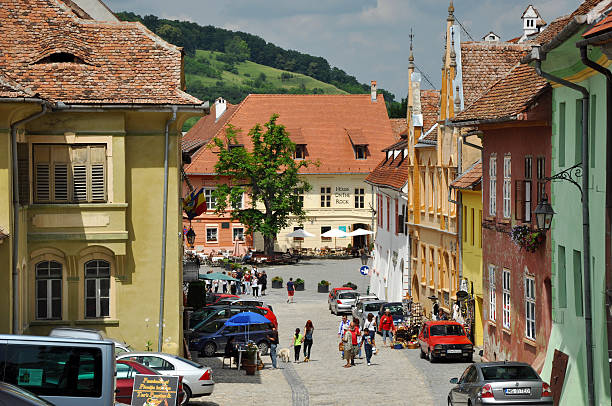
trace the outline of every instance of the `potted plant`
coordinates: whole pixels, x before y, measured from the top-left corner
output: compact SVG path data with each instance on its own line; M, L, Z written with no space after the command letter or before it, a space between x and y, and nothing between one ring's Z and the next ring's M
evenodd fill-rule
M272 288L282 288L283 286L283 281L282 277L276 276L272 278Z
M351 282L347 282L347 283L342 286L344 287L348 287L354 290L358 289L357 288L357 285Z
M257 352L257 348L254 343L249 343L245 351L244 357L244 361L243 365L247 375L254 375L257 368L256 356Z
M321 293L328 293L329 291L330 282L326 280L321 280L318 284L318 292Z
M536 251L545 241L545 234L540 231L532 231L530 227L525 225L519 225L512 227L510 234L511 239L516 245L525 250L532 253Z
M305 288L304 284L304 280L300 278L297 278L295 281L295 290L298 291L304 291Z

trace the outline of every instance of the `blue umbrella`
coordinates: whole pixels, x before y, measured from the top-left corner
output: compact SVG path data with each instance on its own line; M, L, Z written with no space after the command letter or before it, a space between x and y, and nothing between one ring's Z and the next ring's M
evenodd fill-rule
M248 343L248 327L252 324L263 324L270 323L270 320L261 315L257 313L251 312L243 312L237 314L233 316L225 322L225 325L230 326L245 326L246 334L246 340Z

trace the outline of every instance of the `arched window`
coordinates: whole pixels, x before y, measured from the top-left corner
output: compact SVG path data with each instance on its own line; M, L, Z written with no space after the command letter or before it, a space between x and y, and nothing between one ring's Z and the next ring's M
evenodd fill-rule
M102 260L92 260L85 263L85 317L92 318L109 317L110 280L110 266L109 262Z
M36 319L61 319L62 299L62 265L54 261L44 261L38 263L35 268L36 288Z

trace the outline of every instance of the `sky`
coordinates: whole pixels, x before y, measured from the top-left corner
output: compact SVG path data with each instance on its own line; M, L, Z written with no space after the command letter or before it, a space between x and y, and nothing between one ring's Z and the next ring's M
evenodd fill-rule
M407 70L411 29L414 35L414 54L416 67L439 89L448 4L447 0L217 0L102 0L114 11L131 11L141 15L152 14L162 18L184 20L254 34L281 47L323 57L331 64L354 76L363 84L377 79L378 86L394 93L398 101L407 94ZM562 15L570 14L582 0L454 0L455 17L475 40L479 40L491 30L506 40L522 34L521 15L529 4L534 5L547 23ZM462 42L471 39L462 32ZM423 87L429 87L427 82L423 80Z

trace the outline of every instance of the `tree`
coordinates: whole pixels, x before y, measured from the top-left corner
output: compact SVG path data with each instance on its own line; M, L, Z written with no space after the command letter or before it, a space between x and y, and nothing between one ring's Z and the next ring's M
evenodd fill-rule
M234 36L233 38L226 42L225 47L225 52L230 55L234 57L237 61L242 62L250 58L250 51L247 43L238 36Z
M311 185L298 176L299 169L315 163L307 160L294 161L295 144L291 140L284 126L277 124L278 114L273 114L268 122L263 127L258 123L248 132L253 146L252 152L237 143L237 135L240 130L231 125L227 127L224 139L219 137L213 139L213 148L219 149L219 157L214 169L218 176L230 178L228 183L219 185L213 194L216 199L216 214L223 214L228 206L232 207L231 218L239 221L246 226L248 233L259 232L264 236L264 250L267 256L274 253L274 242L279 231L293 222L302 224L305 219L305 213L300 196L311 189ZM250 199L250 208L241 208L243 193Z

